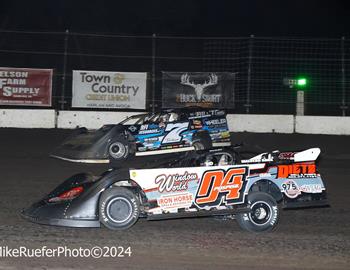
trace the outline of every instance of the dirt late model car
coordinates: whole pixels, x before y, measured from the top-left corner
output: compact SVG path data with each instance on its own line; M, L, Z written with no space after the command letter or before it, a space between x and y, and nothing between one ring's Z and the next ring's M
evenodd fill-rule
M23 217L37 223L43 224L78 227L98 227L102 224L111 229L126 229L132 226L141 217L151 220L205 216L228 216L236 219L243 229L254 232L270 231L275 228L278 222L281 208L290 208L323 206L327 205L325 186L316 167L315 161L320 153L320 149L314 148L299 152L281 152L265 153L247 160L238 160L231 148L222 149L195 151L184 153L178 153L177 157L172 156L168 161L162 158L160 163L149 169L127 169L123 168L111 169L100 176L95 176L88 174L78 174L71 177L42 199L22 212Z
M139 156L171 153L194 150L209 149L213 147L221 147L231 145L230 135L227 123L225 111L219 110L205 110L183 109L181 110L168 110L156 113L152 113L133 116L115 125L106 125L96 131L89 131L85 128L80 128L60 146L50 156L65 160L86 163L105 163L124 160L134 155Z

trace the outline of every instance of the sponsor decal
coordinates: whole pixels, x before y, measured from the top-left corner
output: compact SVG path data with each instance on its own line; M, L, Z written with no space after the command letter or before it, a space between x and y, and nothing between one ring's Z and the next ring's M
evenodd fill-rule
M155 138L147 138L143 140L147 143L153 143L158 141L160 139L157 137Z
M307 184L309 185L304 185L300 186L299 190L305 193L322 193L323 189L321 185L319 184Z
M282 184L282 188L287 197L291 198L295 198L299 196L302 193L300 192L309 193L322 193L323 189L321 184L307 184L299 186L298 185L295 181L291 180L288 180Z
M278 158L281 159L287 160L292 159L294 159L295 152L283 152L279 154Z
M244 189L246 184L248 172L248 167L239 167L230 169L226 172L220 169L207 171L203 174L202 179L197 192L195 200L195 203L198 207L203 208L210 206L212 207L219 206L223 203L226 205L230 205L239 203L244 201Z
M205 122L206 124L206 125L210 126L214 125L215 126L219 126L227 123L225 118L220 118L222 119L217 119L209 120Z
M158 125L156 124L143 124L145 125L141 125L140 128L141 131L151 129L157 129L158 127Z
M193 126L190 127L193 129L199 129L203 128L202 121L200 120L193 120Z
M230 138L230 132L228 131L224 131L226 132L221 132L222 138Z
M197 173L188 173L187 171L183 174L172 174L168 175L164 174L159 175L155 178L155 182L158 186L158 190L160 193L167 192L167 193L184 191L188 189L188 185L189 181L199 181L199 177L198 177Z
M137 129L138 128L134 126L130 126L128 129L132 132L135 132Z
M202 118L216 116L223 116L225 115L225 111L224 110L220 110L208 109L210 110L203 111L199 111L191 112L188 118L189 119Z
M140 135L144 135L149 134L158 133L159 131L158 127L157 129L144 130L140 130L138 134Z
M82 107L117 108L126 108L145 109L146 87L147 73L117 72L93 71L73 70L73 92L72 107Z
M161 132L159 131L161 130L157 124L143 124L145 125L141 125L140 130L138 133L138 135L145 135L155 133Z
M39 69L17 68L0 68L0 104L9 105L41 106L51 106L52 84L52 69Z
M172 209L187 208L191 206L193 201L193 196L190 192L185 192L185 193L166 195L162 195L161 197L157 198L157 202L160 208L165 209Z
M312 163L294 163L296 164L288 165L278 165L278 178L313 178L317 177L316 170L316 165Z
M271 173L261 173L260 172L259 177L263 178L266 177L270 178L268 177L272 177Z
M298 186L296 182L292 180L285 181L282 185L283 190L287 197L291 198L295 198L299 196L301 193Z

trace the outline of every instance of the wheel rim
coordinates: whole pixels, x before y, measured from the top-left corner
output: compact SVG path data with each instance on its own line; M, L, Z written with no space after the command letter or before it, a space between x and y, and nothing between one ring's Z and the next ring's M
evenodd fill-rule
M233 160L234 160L232 156L233 155L231 155L227 153L226 153L222 155L218 163L219 166L221 166L233 164Z
M272 210L270 206L270 205L263 201L258 201L251 205L251 212L249 213L249 217L252 222L257 225L260 226L264 225L268 223L271 217Z
M116 197L109 201L106 208L106 213L109 219L113 221L115 223L123 223L127 221L132 215L132 208L133 210L131 203L126 198L122 197Z
M203 144L199 142L195 142L193 145L193 146L195 149L196 150L204 150L205 148Z
M126 149L125 145L120 142L115 142L111 144L109 148L109 152L112 157L116 159L123 157L126 153Z

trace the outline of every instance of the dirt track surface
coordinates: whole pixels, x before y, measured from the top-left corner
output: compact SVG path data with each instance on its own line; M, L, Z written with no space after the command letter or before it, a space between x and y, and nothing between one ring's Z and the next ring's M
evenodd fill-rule
M101 173L106 169L106 165L78 165L49 158L48 153L71 132L63 130L46 130L0 129L0 247L16 248L22 246L34 248L66 246L70 248L91 248L95 246L116 246L131 247L132 253L131 257L94 259L78 258L0 258L0 269L350 269L350 136L289 135L240 133L233 136L236 142L244 141L253 145L257 149L264 148L271 150L278 148L282 150L320 146L324 153L319 168L325 182L332 207L328 208L283 211L277 231L265 234L254 234L242 231L234 221L199 218L149 222L142 220L128 231L117 232L102 228L86 229L43 226L23 220L20 216L20 210L43 196L69 176L78 172L90 171L94 173Z

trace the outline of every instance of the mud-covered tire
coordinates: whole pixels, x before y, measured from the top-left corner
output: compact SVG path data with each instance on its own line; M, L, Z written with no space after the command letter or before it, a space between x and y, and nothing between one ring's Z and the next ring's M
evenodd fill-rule
M117 138L114 138L110 143L108 146L108 155L110 162L118 161L122 161L127 159L129 157L130 153L130 143L125 139L121 137Z
M268 232L273 230L276 228L279 218L280 212L276 201L270 194L262 192L253 192L248 194L248 202L252 210L248 213L241 213L236 216L236 219L241 228L247 231L254 232Z
M110 188L103 192L99 201L99 218L101 223L106 227L113 230L124 230L129 228L134 225L137 221L140 213L140 204L138 199L134 193L130 190L126 188L117 187L113 188Z

